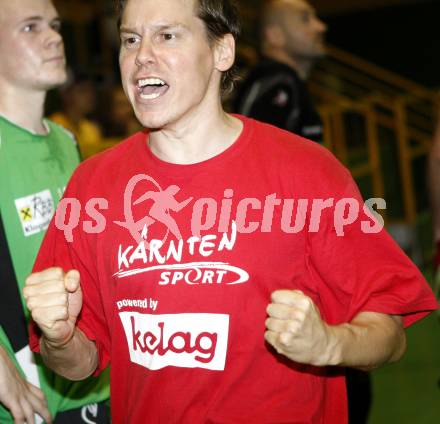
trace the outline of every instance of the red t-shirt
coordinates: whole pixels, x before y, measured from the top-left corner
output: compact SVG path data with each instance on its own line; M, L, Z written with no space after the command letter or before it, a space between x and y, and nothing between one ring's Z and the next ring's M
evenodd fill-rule
M361 311L371 311L404 316L405 326L415 322L437 306L430 289L417 269L384 231L372 234L366 232L377 224L363 210L362 200L350 175L327 150L316 144L262 123L241 117L245 125L242 134L234 144L218 156L192 166L166 163L153 156L148 147L146 133L138 133L116 147L85 162L75 171L64 198L75 198L82 211L78 221L68 214L63 221L77 223L69 243L52 221L37 259L35 270L56 266L80 271L84 302L78 325L87 336L96 342L100 359L98 372L111 363L111 406L114 423L345 423L347 418L344 370L336 368L319 368L295 363L277 354L264 340L266 309L273 291L279 289L299 289L312 298L327 324L347 323ZM313 209L314 199L317 204L327 204L320 217ZM38 350L38 335L33 331L31 343ZM356 211L356 202L359 208L357 219L350 218ZM353 223L341 227L344 219ZM93 198L107 199L94 204Z

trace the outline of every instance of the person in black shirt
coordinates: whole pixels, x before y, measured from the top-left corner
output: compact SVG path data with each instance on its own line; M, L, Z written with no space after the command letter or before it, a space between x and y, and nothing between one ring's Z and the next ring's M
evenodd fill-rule
M319 116L311 100L305 84L314 63L325 54L324 37L327 27L316 15L315 11L305 0L271 0L264 5L261 16L261 46L262 60L250 73L238 90L235 105L235 110L240 113L269 123L315 141L322 142L322 124Z

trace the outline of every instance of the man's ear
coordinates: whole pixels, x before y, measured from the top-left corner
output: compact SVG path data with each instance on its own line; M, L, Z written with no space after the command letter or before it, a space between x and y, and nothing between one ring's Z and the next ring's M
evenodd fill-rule
M268 46L276 48L283 48L285 44L285 36L283 31L281 27L277 25L271 25L266 27L263 31L263 38Z
M215 52L214 56L215 62L215 67L218 71L224 72L228 70L233 66L235 59L235 40L232 34L225 34L220 40L216 40L215 45Z

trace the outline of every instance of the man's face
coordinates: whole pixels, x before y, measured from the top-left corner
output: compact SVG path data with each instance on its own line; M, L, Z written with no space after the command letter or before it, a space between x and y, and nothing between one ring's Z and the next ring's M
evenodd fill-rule
M325 55L324 35L326 31L327 27L316 15L315 11L306 1L300 0L285 0L286 7L284 16L283 29L286 44L285 47L289 54L295 59L316 59Z
M134 109L136 115L144 127L154 129L170 128L177 123L188 123L194 119L207 119L213 104L218 102L221 73L216 63L216 53L217 45L210 46L207 37L204 22L197 17L194 0L129 0L122 16L120 62L123 87Z
M50 0L0 0L0 79L12 86L28 90L47 90L63 83L66 79L64 47L62 39L59 33L60 24L58 15Z

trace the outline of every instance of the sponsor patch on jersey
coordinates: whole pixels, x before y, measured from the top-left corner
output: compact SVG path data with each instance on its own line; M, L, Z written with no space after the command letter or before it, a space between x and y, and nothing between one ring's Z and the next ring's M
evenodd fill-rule
M185 368L201 368L222 371L225 367L229 326L229 315L221 314L170 314L160 315L144 314L136 312L120 312L119 315L123 325L127 341L131 362L152 370L158 370L170 366Z
M50 190L45 190L40 192L24 197L15 200L15 204L20 221L22 225L23 231L26 237L36 234L47 229L55 210L54 202Z

